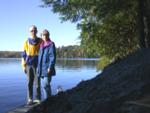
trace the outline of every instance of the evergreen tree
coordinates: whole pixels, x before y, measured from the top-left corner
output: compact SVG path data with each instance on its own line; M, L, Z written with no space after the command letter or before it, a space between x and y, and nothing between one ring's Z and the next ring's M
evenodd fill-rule
M69 21L78 23L77 27L82 30L81 31L81 36L80 34L81 42L81 46L85 48L89 53L92 52L99 54L100 54L100 56L110 60L115 59L121 58L134 51L140 48L150 47L150 1L148 0L41 0L44 2L44 6L46 6L51 7L54 13L58 13L60 14L60 18L62 21L66 21L71 20Z

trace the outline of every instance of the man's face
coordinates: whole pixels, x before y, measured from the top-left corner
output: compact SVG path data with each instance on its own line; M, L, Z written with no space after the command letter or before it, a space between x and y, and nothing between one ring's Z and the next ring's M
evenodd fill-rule
M36 37L37 32L37 28L36 28L32 26L33 27L30 27L29 31L31 36L34 38Z

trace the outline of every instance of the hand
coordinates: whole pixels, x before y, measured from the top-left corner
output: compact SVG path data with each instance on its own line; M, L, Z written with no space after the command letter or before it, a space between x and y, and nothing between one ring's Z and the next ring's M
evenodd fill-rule
M24 73L27 74L27 70L25 69L24 68Z
M50 75L51 71L48 67L47 73L48 71L48 75Z

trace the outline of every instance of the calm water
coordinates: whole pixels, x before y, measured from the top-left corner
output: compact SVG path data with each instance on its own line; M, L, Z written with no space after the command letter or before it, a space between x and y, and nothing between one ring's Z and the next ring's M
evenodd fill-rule
M26 102L26 96L27 92L26 88L26 76L23 72L20 64L22 60L18 59L0 59L0 113L5 113L17 107L25 104ZM76 86L81 80L87 80L92 78L96 76L99 72L96 71L96 65L97 59L58 59L56 65L56 71L57 75L52 78L51 86L52 88L52 94L54 95L56 94L56 90L58 85L61 85L64 90L66 90Z

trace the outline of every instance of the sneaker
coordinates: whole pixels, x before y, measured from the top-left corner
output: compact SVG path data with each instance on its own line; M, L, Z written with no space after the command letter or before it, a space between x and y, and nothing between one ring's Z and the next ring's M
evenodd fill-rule
M36 100L35 98L34 103L40 104L41 102L41 100L37 99Z
M62 91L63 93L63 89L62 86L59 85L57 88L57 94L61 93Z
M28 99L27 104L28 105L32 105L33 104L33 100L32 99Z

